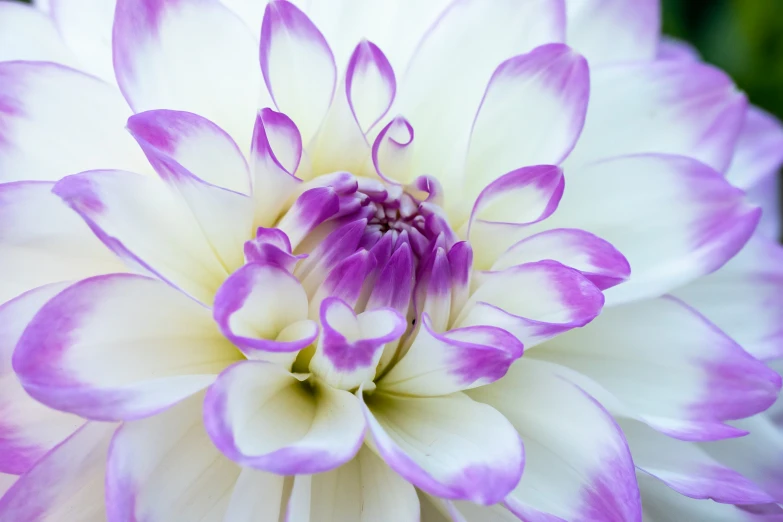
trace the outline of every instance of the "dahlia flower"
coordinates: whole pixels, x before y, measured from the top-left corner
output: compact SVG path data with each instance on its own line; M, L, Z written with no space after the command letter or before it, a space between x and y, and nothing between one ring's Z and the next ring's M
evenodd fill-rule
M224 522L562 522L769 521L780 518L782 434L773 408L782 378L768 363L783 356L780 327L783 272L774 219L758 224L783 154L783 131L774 119L751 107L725 74L703 63L679 43L661 40L657 0L332 0L52 0L36 7L0 2L0 333L0 521Z

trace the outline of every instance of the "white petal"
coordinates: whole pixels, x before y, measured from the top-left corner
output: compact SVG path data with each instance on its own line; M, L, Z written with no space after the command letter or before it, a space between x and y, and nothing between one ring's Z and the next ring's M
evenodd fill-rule
M51 15L67 47L75 53L79 60L82 69L112 84L116 83L112 59L112 29L116 0L50 0L50 7Z
M152 0L147 2L132 0L118 0L113 29L113 57L118 82L125 97L136 112L162 108L189 111L205 117L229 133L244 152L249 149L254 116L261 90L261 75L258 69L256 41L245 25L232 13L217 2Z
M585 55L592 67L609 63L653 60L656 56L661 24L661 8L659 0L637 0L630 2L623 0L566 0L567 14L567 43Z
M775 117L755 107L749 107L729 169L726 173L727 179L736 186L743 189L751 188L763 179L770 176L776 176L783 162L783 126Z
M116 89L93 77L56 64L37 62L2 62L0 66L0 96L5 100L0 109L3 125L0 131L0 181L29 180L57 180L69 174L108 166L140 172L149 172L150 168L141 151L124 128L127 119L132 113Z
M641 522L641 505L634 475L633 462L623 434L611 417L595 400L578 388L557 377L548 365L537 361L522 360L513 366L505 378L491 385L468 392L471 397L491 405L503 413L520 433L526 447L526 468L519 486L508 497L507 506L521 514L527 509L535 509L570 520L617 520Z
M345 92L353 114L361 130L366 133L384 116L391 106L396 92L396 81L394 72L390 63L380 48L372 42L364 40L358 44L350 60L346 71Z
M224 522L263 522L267 520L278 520L283 509L285 478L281 476L258 471L250 468L243 468L233 488L230 501L224 517Z
M0 61L24 60L53 62L72 66L76 65L76 59L65 44L49 16L34 7L15 2L1 2L0 7Z
M136 275L107 275L84 280L70 287L48 302L34 317L20 340L14 355L14 368L27 392L41 402L55 408L99 420L127 420L156 413L208 386L222 369L238 359L239 353L219 332L206 308L159 281Z

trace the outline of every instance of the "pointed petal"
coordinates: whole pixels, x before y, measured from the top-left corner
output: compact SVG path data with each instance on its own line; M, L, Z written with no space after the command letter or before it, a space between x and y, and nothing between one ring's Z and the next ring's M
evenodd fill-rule
M0 181L31 180L57 180L69 174L111 165L117 168L140 172L149 172L150 168L142 153L123 127L131 112L117 90L93 77L53 63L16 61L0 63L0 120ZM46 146L46 153L42 153L42 146Z
M466 166L466 184L478 189L507 172L529 165L557 165L567 156L575 144L584 124L590 85L588 66L584 58L563 44L549 44L537 48L527 54L514 57L502 63L495 71L490 81L473 124Z
M569 332L549 342L538 350L528 352L528 356L540 358L566 366L586 376L604 390L596 389L594 384L577 382L606 405L620 401L619 407L609 407L616 414L640 420L670 436L684 440L714 440L741 435L742 431L725 424L729 420L746 417L767 409L776 399L781 384L779 375L751 356L702 316L674 298L667 297L606 309L594 322L577 332Z
M364 441L365 424L358 401L348 392L316 384L312 388L279 366L262 361L247 361L235 365L224 371L207 393L204 416L207 430L215 445L227 456L241 465L279 474L308 474L324 472L337 467L352 459Z
M545 340L568 330L583 326L593 320L602 310L604 298L600 290L577 271L553 261L546 260L512 267L501 272L486 273L484 280L467 301L455 323L456 327L488 325L507 330L520 340L528 349ZM509 292L508 288L523 288L525 292Z
M330 105L334 95L337 76L334 58L328 44L318 29L301 10L286 0L274 0L267 4L261 30L260 61L264 79L277 108L292 118L300 130L305 143L309 142L319 127Z
M521 482L506 500L508 509L519 514L532 509L555 515L566 520L627 521L641 522L641 507L631 455L621 430L597 401L578 388L557 377L546 364L537 361L523 360L513 366L505 378L493 384L467 392L475 399L491 405L504 414L519 432L526 446L526 468ZM574 425L580 426L578 433L571 430Z
M119 259L97 239L87 226L52 191L54 184L47 182L15 182L0 184L0 272L14 277L4 277L0 285L0 301L4 302L28 290L59 281L76 280L98 274L124 272L125 267Z
M391 64L378 46L366 40L359 43L353 53L347 67L345 84L346 94L352 113L362 131L366 133L385 115L392 105L396 91L396 79Z
M227 275L227 269L223 266L184 199L172 191L161 181L151 177L120 171L91 171L66 177L55 185L53 191L81 216L100 240L126 263L161 279L206 304L211 304L217 289Z
M624 256L608 242L588 232L576 229L553 229L528 237L517 243L504 252L490 268L494 271L500 271L513 266L548 259L554 260L577 270L600 289L604 290L621 283L630 277L630 266Z
M500 501L517 485L524 465L524 452L517 433L503 416L491 407L473 401L463 394L429 398L404 397L376 392L363 398L364 411L376 450L391 468L417 487L433 495L451 499L464 499L487 505Z
M18 479L0 500L0 520L17 521L56 521L77 520L85 522L102 522L106 521L104 494L104 471L106 463L106 453L115 425L111 424L91 422L86 424L45 456L30 470Z
M228 132L245 152L249 148L254 115L261 90L261 76L257 66L255 39L242 22L218 2L158 0L139 2L135 0L117 0L113 32L113 59L117 80L124 95L135 112L164 108L193 112L210 120ZM209 28L210 38L204 38L205 28Z
M52 62L72 66L76 65L77 59L64 43L50 17L43 12L33 7L14 2L1 2L0 7L0 61L24 60Z
M306 294L298 280L285 270L275 265L248 264L239 269L227 279L215 297L214 318L223 334L249 356L264 359L278 354L287 358L292 363L296 353L312 343L320 332L316 322L308 320L308 303Z
M233 487L241 473L241 468L221 454L213 445L203 427L202 414L203 393L184 400L165 412L146 419L124 423L113 437L107 460L106 499L109 520L120 522L139 520L150 522L169 522L194 520L221 521L231 497Z
M732 469L721 464L711 457L695 443L678 441L657 432L640 422L624 419L620 424L627 438L636 465L638 469L660 480L680 494L696 499L712 499L718 502L733 504L761 504L776 501L750 480Z
M641 0L631 3L621 0L567 0L567 43L583 54L590 62L591 66L596 66L620 62L649 61L656 57L661 27L660 0Z
M79 58L80 66L79 68L99 77L108 83L115 84L116 80L112 60L112 28L115 6L115 0L49 0L51 16L66 46Z
M710 66L694 62L667 60L624 64L592 70L590 100L585 126L577 144L565 164L566 171L592 161L623 155L645 153L679 154L697 159L722 172L730 162L746 111L747 101L723 72Z
M209 310L161 282L137 275L107 275L84 280L63 291L41 308L22 335L14 355L14 368L26 391L37 400L51 407L97 420L127 420L156 413L209 385L220 371L237 358L237 352L220 334L211 319Z
M523 344L507 331L491 326L476 326L456 329L440 334L433 330L428 314L424 314L420 328L407 352L377 384L381 390L407 395L426 396L438 396L486 385L503 377L512 363L523 354Z

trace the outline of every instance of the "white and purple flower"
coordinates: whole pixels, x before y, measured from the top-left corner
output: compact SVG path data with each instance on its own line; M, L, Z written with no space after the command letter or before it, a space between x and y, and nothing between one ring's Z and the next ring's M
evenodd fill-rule
M0 522L420 522L663 522L671 520L772 522L783 517L783 478L779 469L783 437L774 408L782 378L768 363L783 356L783 264L774 219L758 224L783 153L783 131L777 121L751 107L724 74L659 34L658 0L333 0L52 0L36 7L0 2L0 346L0 511Z

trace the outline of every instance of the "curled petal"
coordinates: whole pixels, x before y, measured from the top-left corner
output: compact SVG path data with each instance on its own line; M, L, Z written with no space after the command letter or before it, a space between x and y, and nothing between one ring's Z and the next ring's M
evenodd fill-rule
M414 134L413 126L404 118L398 116L391 121L380 131L373 144L371 153L374 166L377 174L386 181L393 184L409 182L412 177L411 164L413 148Z
M364 440L365 424L358 401L348 392L317 384L309 385L276 365L261 361L247 361L235 365L226 370L208 391L204 406L204 417L207 431L215 444L224 454L241 465L279 474L292 475L308 474L324 472L342 465L355 456Z
M385 55L374 43L364 40L357 45L350 59L346 72L346 80L345 84L346 94L352 113L362 131L366 133L377 123L381 120L393 103L396 90L396 82L394 72L391 65Z
M267 229L260 227L257 232L256 238L245 243L244 248L245 258L248 263L263 265L277 265L292 273L294 268L299 261L306 258L307 254L293 255L290 241L285 233L278 229L272 228Z

